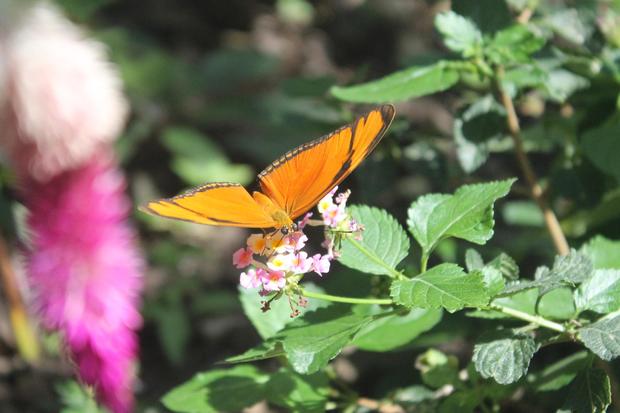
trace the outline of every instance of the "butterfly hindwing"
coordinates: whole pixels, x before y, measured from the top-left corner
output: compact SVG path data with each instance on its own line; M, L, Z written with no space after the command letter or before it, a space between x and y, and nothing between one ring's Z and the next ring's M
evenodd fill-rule
M258 175L262 191L274 202L288 213L292 220L310 209L335 186L343 180L363 161L379 142L394 116L394 106L384 105L359 118L351 124L345 126L330 134L300 146L284 155Z
M160 216L197 223L213 225L255 228L268 228L276 226L276 223L261 205L257 203L244 187L235 183L211 183L174 197L150 202L144 207L146 211Z

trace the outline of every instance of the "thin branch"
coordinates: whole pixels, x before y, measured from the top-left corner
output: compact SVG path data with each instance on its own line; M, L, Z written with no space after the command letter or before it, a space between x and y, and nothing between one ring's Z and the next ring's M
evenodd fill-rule
M547 229L553 241L556 250L559 255L567 255L570 250L568 243L555 214L549 206L542 188L538 182L538 179L526 154L521 136L521 131L518 117L511 97L502 86L501 82L504 72L502 67L498 67L496 73L496 87L499 93L503 105L507 113L507 125L514 144L516 157L520 167L530 189L531 196L538 205L542 212Z
M304 289L300 289L300 293L305 297L318 299L335 302L354 304L364 304L371 305L375 304L380 305L389 305L394 303L391 299L369 298L360 298L339 296L315 292L309 291Z
M35 362L39 357L39 348L36 336L29 321L25 304L20 293L16 279L16 275L11 264L9 253L6 243L0 233L0 277L2 281L2 285L8 302L11 323L13 330L17 347L21 356L28 362Z

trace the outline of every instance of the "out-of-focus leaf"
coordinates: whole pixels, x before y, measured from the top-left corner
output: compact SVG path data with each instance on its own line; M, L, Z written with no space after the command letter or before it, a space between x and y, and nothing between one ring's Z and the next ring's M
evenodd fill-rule
M251 84L265 79L269 76L275 73L278 67L277 60L271 56L254 51L246 50L221 49L207 55L202 68L202 81L206 88L211 93L216 93L231 92L239 89L240 86Z
M595 128L589 130L584 133L581 140L581 147L587 157L596 167L620 181L620 162L617 162L617 158L616 154L620 152L620 139L617 138L620 136L620 122L612 121Z
M473 359L477 371L485 378L492 378L500 384L509 384L515 382L525 375L529 366L530 361L534 354L538 350L539 346L529 335L518 335L514 334L510 331L502 331L495 333L486 335L481 338L479 343L475 345Z
M595 269L620 269L620 254L617 252L620 251L620 241L612 240L606 238L600 235L597 235L586 243L580 250L583 254L587 255L592 261Z
M301 375L287 368L283 368L272 375L267 385L267 397L270 402L288 409L291 411L302 413L320 413L325 411L325 406L329 392L328 381L328 377L324 372L320 372L310 375Z
M505 111L501 105L499 105L491 95L487 95L474 103L470 106L454 121L453 130L454 139L457 145L457 155L462 168L466 172L471 173L486 162L490 151L491 141L499 141L505 134L506 128Z
M440 61L430 66L412 67L391 74L383 78L358 85L345 87L335 86L331 89L331 93L339 99L352 102L369 103L377 103L401 101L432 94L448 89L459 80L459 72L454 65L446 61Z
M480 398L474 390L465 390L463 391L457 391L451 394L442 401L439 407L438 413L450 413L454 412L465 413L473 413L480 402Z
M592 368L587 368L577 375L571 384L568 390L568 396L562 408L557 412L562 413L603 413L607 411L607 407L611 404L611 388L609 378L603 370Z
M261 302L265 299L259 295L257 290L240 288L239 295L243 308L245 314L250 320L262 338L267 339L273 336L288 324L295 320L291 315L291 308L287 298L282 298L271 303L269 311L265 312L261 311ZM330 303L322 300L309 299L308 306L299 308L300 315L323 307L327 307ZM305 284L304 289L315 292L324 292L321 288L313 284Z
M580 371L587 367L590 357L587 351L581 351L546 367L541 371L527 376L529 385L537 391L554 391L566 386L575 378Z
M502 212L503 219L507 224L512 225L523 226L542 227L544 223L544 219L539 207L532 201L510 201L505 203Z
M245 407L253 405L265 397L265 385L270 377L252 366L243 365L227 369L213 370L195 375L192 379L168 392L162 399L162 403L170 410L181 413L194 413L227 412L239 411Z
M396 267L408 254L410 242L407 234L398 222L384 210L362 205L355 205L347 208L353 218L364 226L361 241L351 237L345 238L342 243L339 262L348 267L370 274L380 274L392 276Z
M562 104L564 102L577 91L586 88L590 85L590 81L586 78L564 69L560 68L549 72L545 85L551 99Z
M421 372L423 382L428 386L436 389L446 385L454 385L458 383L459 379L458 359L454 356L450 356L445 354L440 351L434 349L430 349L416 358L415 367Z
M560 9L560 10L546 17L543 23L549 26L556 34L577 45L583 45L592 33L594 28L586 23L584 18L580 13L578 9Z
M503 0L460 0L452 3L452 10L457 13L470 19L476 24L479 29L486 33L492 33L502 29L508 26L512 23L512 17L505 1Z
M66 381L56 386L56 389L61 399L63 407L61 408L60 413L106 413L103 409L98 408L97 404L91 394L74 381Z
M435 21L435 26L439 32L443 35L445 45L450 49L456 52L460 52L465 57L469 57L475 55L482 44L482 35L474 23L470 20L462 16L451 11L436 14Z
M489 59L497 64L504 64L523 63L531 61L531 55L542 47L546 41L543 37L537 35L526 25L517 24L497 32L485 51Z
M378 318L370 322L359 331L355 337L352 344L364 350L371 351L388 351L400 347L409 343L421 334L431 329L441 320L443 311L434 309L413 309L405 314L395 314ZM384 312L379 306L369 306L365 305L355 309L356 313L372 315Z

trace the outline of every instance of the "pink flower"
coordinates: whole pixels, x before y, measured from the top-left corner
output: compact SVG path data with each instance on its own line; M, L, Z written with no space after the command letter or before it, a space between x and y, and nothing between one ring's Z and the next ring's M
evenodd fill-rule
M78 167L86 162L103 146L109 145L121 132L127 111L127 105L123 97L119 78L113 67L108 63L103 45L85 38L81 30L68 21L51 5L41 2L30 3L24 2L19 13L11 23L0 34L0 93L4 92L0 99L0 120L3 145L19 175L44 181L65 170Z
M308 241L308 237L304 233L300 231L296 231L286 236L286 242L290 247L292 251L298 251L304 248L307 241Z
M311 212L309 212L304 215L304 216L298 223L298 229L301 230L307 225L310 219L313 215L313 213Z
M141 275L143 263L135 243L136 233L127 225L126 218L129 212L130 204L123 194L124 180L108 157L100 155L85 166L62 173L43 185L34 180L22 188L23 196L29 211L28 223L32 234L31 244L26 252L30 280L36 296L39 312L45 327L62 332L81 379L94 387L98 399L114 413L130 413L133 404L132 387L137 346L135 330L141 326L141 318L137 309L142 282Z
M333 204L327 208L322 214L323 219L325 224L326 225L333 228L336 227L348 217L344 209L340 207L340 205Z
M312 271L316 272L320 277L325 273L329 272L330 268L330 261L331 257L328 255L315 254L312 258Z
M293 255L288 253L283 254L277 254L273 256L268 260L267 265L270 270L277 271L290 271L292 267L293 263Z
M258 288L262 284L262 280L266 275L266 270L260 269L250 269L246 272L242 272L240 276L240 285L244 288L249 289L254 288Z
M246 248L242 248L238 250L233 254L233 265L237 268L241 269L247 267L252 263L253 257L253 253L250 248L244 249Z
M297 274L301 274L305 273L309 271L312 265L312 260L308 258L308 254L304 251L300 251L292 256L290 271Z
M284 271L265 271L262 275L262 281L263 287L265 291L278 291L282 289L286 286L286 280Z

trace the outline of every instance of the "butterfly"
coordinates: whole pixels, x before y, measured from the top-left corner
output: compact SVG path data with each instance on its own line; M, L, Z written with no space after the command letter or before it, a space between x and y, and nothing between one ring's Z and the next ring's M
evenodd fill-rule
M296 230L295 220L314 206L333 188L346 178L372 151L380 141L394 117L395 111L393 105L384 105L371 111L333 132L293 149L276 160L258 175L259 190L251 194L240 184L227 182L209 183L174 197L149 202L141 209L154 215L208 225L254 228L274 228L286 233L290 230Z

